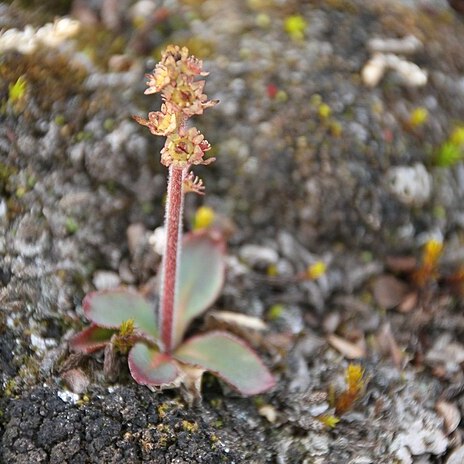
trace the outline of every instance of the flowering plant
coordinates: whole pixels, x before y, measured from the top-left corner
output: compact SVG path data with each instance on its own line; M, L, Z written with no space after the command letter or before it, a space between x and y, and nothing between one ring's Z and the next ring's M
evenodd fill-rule
M182 241L182 211L185 192L205 193L203 182L190 171L192 165L207 165L215 160L204 156L211 146L195 127L187 127L187 120L194 115L201 115L205 109L214 106L218 101L209 100L203 92L205 81L197 78L208 75L202 69L202 62L189 54L188 48L171 45L163 52L162 58L148 78L146 94L161 92L163 101L160 111L150 112L147 119L134 115L136 121L149 129L152 134L166 137L165 145L161 152L161 163L169 168L165 222L166 240L161 270L160 302L157 312L141 294L124 289L120 289L91 293L85 297L83 304L85 315L92 323L90 327L76 335L71 341L71 348L87 354L105 347L105 369L109 370L115 352L128 353L129 372L138 383L153 387L170 388L184 385L194 395L199 396L202 374L206 371L211 371L243 394L257 394L274 386L274 378L253 350L238 338L224 331L215 331L200 334L184 340L185 333L192 320L202 314L217 298L223 285L225 268L223 238L210 230L188 234Z

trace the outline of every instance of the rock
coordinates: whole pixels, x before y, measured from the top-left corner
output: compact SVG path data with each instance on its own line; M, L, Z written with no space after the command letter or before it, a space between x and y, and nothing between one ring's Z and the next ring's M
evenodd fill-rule
M126 233L128 242L128 246L132 259L136 255L145 244L145 235L147 231L144 225L140 223L135 223L128 226Z
M446 464L462 464L464 461L464 445L463 445L459 447L459 448L452 452L452 453L449 457L446 462Z
M81 394L85 392L89 386L90 382L86 374L80 369L72 369L62 374L62 378L73 393L77 394Z
M450 403L443 400L441 400L436 403L435 407L438 413L443 417L445 428L445 430L448 435L455 431L459 424L461 420L461 416L460 412L458 408L454 403Z
M273 249L268 247L252 244L248 244L241 247L239 251L239 255L242 260L251 267L265 267L277 264L279 257L277 252Z
M373 38L368 41L368 48L372 53L378 52L382 53L405 54L412 54L418 51L423 48L423 44L419 39L412 35L409 35L405 37L400 39L384 38Z
M93 283L97 290L105 290L118 287L121 283L121 279L117 273L109 271L96 271L93 277Z
M414 166L399 166L390 168L387 174L387 178L391 192L403 203L409 206L422 206L429 200L432 190L432 179L430 175L427 171L424 165L417 162Z
M449 374L460 372L460 366L464 361L464 345L453 341L447 333L436 340L435 344L433 346L427 353L425 357L426 363L432 366L443 365Z
M391 275L381 275L375 279L373 287L374 298L379 305L384 309L391 309L399 305L403 300L408 290L408 286L397 278Z
M364 84L370 87L374 87L378 85L388 69L394 70L406 85L413 87L421 87L427 84L428 78L427 73L414 63L406 60L394 54L375 53L373 57L366 63L362 71L362 77Z
M428 429L421 419L411 424L411 427L407 430L397 435L391 446L391 450L399 451L405 447L407 447L413 456L420 456L427 453L438 455L443 454L446 450L448 446L448 440L441 430L435 429Z

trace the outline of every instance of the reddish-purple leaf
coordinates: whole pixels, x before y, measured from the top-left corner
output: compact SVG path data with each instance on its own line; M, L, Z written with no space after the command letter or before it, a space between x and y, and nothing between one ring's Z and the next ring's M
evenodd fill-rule
M241 340L225 332L216 331L191 338L178 347L173 356L181 362L201 367L217 375L244 395L251 395L260 393L274 387L275 381L272 375L254 351Z
M178 378L179 374L178 368L175 361L167 354L159 352L157 349L148 347L145 343L136 343L129 353L128 360L129 368L132 376L136 382L143 385L147 385L163 387L167 387L172 385L174 381Z
M84 297L83 306L86 317L95 324L101 327L117 329L124 322L133 319L135 327L153 339L157 338L158 332L154 308L146 301L144 297L137 293L122 289L114 289L110 290L90 293Z
M112 329L104 328L92 324L90 327L80 332L71 338L70 342L69 342L71 349L88 354L103 348L108 343L109 343L112 336L117 331Z
M187 328L193 319L201 314L212 305L219 295L223 285L225 268L224 251L224 244L221 237L205 231L188 234L184 239L180 259L179 281L174 320L175 324L174 331L174 347L181 342Z

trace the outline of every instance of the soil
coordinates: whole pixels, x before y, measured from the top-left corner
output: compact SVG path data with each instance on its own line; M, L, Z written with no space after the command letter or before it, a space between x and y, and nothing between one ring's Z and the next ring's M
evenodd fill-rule
M464 314L463 310L464 220L464 141L455 141L464 126L464 21L445 1L251 0L244 2L76 0L44 3L32 1L0 3L0 29L39 27L65 13L80 21L80 32L54 47L40 43L32 53L0 46L0 462L7 464L57 463L92 463L417 464L464 463ZM69 352L67 340L86 324L81 305L87 291L121 285L153 290L160 259L150 243L151 232L162 224L166 172L157 160L162 141L151 136L130 118L160 106L155 98L144 96L144 73L151 71L161 51L169 42L185 45L206 63L208 96L222 102L195 122L213 146L216 163L196 170L206 183L206 196L186 198L186 229L190 228L197 208L202 204L214 208L217 223L228 237L227 278L223 292L213 309L241 312L261 319L269 325L266 333L240 330L278 378L275 389L258 397L242 398L209 374L204 377L202 403L189 407L178 390L154 392L133 382L124 363L115 382L104 380L101 354L81 358ZM362 70L372 57L369 39L401 39L412 35L423 45L397 54L427 73L427 84L418 86L391 69L372 87L363 82ZM432 238L445 244L440 264L420 286L412 276L423 267L423 249ZM335 406L345 390L349 363L363 366L362 389L345 411ZM320 260L328 267L319 278L296 278ZM196 322L197 328L216 323L207 316ZM459 155L444 159L445 146Z

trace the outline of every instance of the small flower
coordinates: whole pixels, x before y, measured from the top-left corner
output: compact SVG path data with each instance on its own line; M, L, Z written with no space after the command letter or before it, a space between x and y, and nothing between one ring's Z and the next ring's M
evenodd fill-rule
M148 87L144 92L145 95L157 93L171 83L171 77L168 68L164 64L158 63L155 68L152 74L147 74L146 76L148 80L146 83Z
M145 90L145 94L151 94L159 92L169 86L176 87L179 78L186 78L188 83L192 83L195 76L207 76L208 73L202 71L203 62L193 56L189 56L189 52L187 48L173 45L169 45L163 53L161 60L156 66L152 74L147 75L148 80L147 83L148 89Z
M214 161L214 157L207 160L203 159L205 152L210 150L211 146L201 133L195 127L186 130L181 127L178 132L168 135L164 148L161 151L161 163L166 166L173 165L180 168L184 168L191 164L196 165L205 164L209 164Z
M163 92L163 98L164 100L173 104L188 117L195 115L201 115L206 108L211 107L217 104L218 100L207 100L207 95L203 93L205 82L204 80L190 82L185 76L181 76L178 80L175 86L167 86Z
M169 103L166 103L161 106L161 111L153 112L148 113L148 120L144 118L137 116L133 116L134 120L135 120L140 124L149 128L150 132L155 135L165 136L172 133L176 130L178 126L178 122L176 114L172 107Z
M194 175L193 172L189 172L185 178L183 182L184 192L187 193L192 192L200 195L204 195L204 191L205 187L202 180L197 176Z

